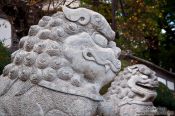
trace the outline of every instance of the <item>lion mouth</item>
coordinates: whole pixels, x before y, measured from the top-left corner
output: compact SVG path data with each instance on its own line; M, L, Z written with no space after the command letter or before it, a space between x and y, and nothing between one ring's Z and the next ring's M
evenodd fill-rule
M155 83L154 87L152 84L146 83L147 84L139 83L139 82L135 84L138 86L144 88L148 90L155 91L157 87Z
M106 60L105 67L105 72L109 72L107 71L111 70L115 73L116 73L120 70L121 66L121 62L118 60L111 62L113 61Z

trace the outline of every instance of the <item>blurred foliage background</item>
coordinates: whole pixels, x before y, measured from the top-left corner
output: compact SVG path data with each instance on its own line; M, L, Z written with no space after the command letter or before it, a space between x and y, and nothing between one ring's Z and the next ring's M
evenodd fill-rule
M155 100L154 101L154 105L158 107L165 107L170 110L175 111L175 97L172 92L168 89L168 87L161 83L160 83L158 88L157 89L157 96Z
M3 69L6 65L10 63L10 56L11 52L6 48L4 47L1 41L0 42L0 76L2 73Z

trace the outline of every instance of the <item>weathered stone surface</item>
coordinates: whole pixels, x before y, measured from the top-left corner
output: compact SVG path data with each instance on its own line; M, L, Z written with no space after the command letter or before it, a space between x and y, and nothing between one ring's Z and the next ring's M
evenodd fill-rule
M19 44L20 49L12 54L12 63L6 66L0 79L0 115L11 116L95 116L98 104L104 98L98 93L102 86L113 80L119 70L120 70L121 64L118 58L121 50L111 41L115 39L115 33L110 27L105 18L101 15L85 8L71 9L63 7L63 12L59 12L51 16L45 16L39 21L38 25L31 26L28 36L22 38Z

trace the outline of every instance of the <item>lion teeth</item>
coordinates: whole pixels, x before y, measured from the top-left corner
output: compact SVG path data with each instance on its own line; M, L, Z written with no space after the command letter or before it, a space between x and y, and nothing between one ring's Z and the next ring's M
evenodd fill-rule
M109 65L105 65L105 72L108 72L110 69Z

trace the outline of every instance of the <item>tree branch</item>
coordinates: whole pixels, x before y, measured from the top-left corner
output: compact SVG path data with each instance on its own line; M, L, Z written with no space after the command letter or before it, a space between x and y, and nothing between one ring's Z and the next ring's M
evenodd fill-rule
M51 3L51 0L49 0L49 3L48 7L47 12L49 12Z
M76 1L78 0L73 0L68 4L65 6L69 6Z
M66 1L67 0L63 0L59 3L58 1L56 7L57 9L61 4L64 5Z
M121 8L123 16L126 16L125 13L122 1L120 0L119 1Z

